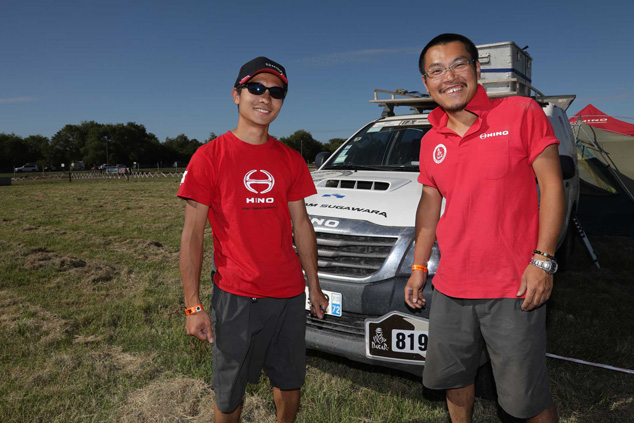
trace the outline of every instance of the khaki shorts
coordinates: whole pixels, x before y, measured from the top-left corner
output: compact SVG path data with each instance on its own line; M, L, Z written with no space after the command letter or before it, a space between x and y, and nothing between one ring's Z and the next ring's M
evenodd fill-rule
M232 412L242 401L247 383L258 383L263 369L273 386L283 390L300 389L304 383L306 368L305 323L305 294L290 298L260 298L256 300L232 294L213 286L211 314L215 341L213 346L212 385L219 410L225 413Z
M463 387L474 383L477 370L482 363L482 354L485 348L490 358L500 405L507 413L518 418L530 418L551 407L553 403L549 389L546 365L546 305L528 312L520 310L523 299L463 299L451 298L434 289L430 313L429 341L422 383L430 389L449 389Z

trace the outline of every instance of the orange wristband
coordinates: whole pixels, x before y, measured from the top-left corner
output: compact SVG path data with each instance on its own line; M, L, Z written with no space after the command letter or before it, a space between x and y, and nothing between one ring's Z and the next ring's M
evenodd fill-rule
M423 272L428 273L428 268L426 266L420 265L413 265L412 267L412 271L414 271L418 270L423 271Z
M201 304L185 309L185 314L188 315L196 314L197 313L204 310L202 304Z

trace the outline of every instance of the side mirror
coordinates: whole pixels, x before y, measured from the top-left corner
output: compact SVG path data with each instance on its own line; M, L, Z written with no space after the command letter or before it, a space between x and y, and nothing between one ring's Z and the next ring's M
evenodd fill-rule
M321 152L316 155L315 159L315 163L316 169L319 169L328 158L330 157L331 153L329 152Z
M574 177L576 172L574 160L569 156L564 155L560 155L560 160L562 172L563 179L566 180Z

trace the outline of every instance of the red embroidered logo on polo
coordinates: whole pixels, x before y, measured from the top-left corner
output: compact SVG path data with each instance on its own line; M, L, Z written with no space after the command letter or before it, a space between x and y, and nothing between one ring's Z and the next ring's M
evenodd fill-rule
M438 144L435 148L433 152L433 159L436 164L440 164L445 158L447 153L447 151L446 147L442 144Z

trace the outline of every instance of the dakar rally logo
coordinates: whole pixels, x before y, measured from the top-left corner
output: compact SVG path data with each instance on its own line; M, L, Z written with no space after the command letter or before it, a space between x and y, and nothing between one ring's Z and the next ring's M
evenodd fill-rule
M244 177L244 184L247 189L252 192L258 194L262 194L270 192L273 188L275 183L275 179L270 173L265 170L259 170L267 177L263 179L257 179L252 177L252 175L259 171L254 169L246 173Z
M376 328L375 332L375 336L372 339L372 348L374 349L385 350L383 351L388 350L387 340L383 335L383 333L382 328Z
M447 153L447 149L446 148L443 144L438 144L435 148L433 152L433 159L436 164L440 164L445 158Z

